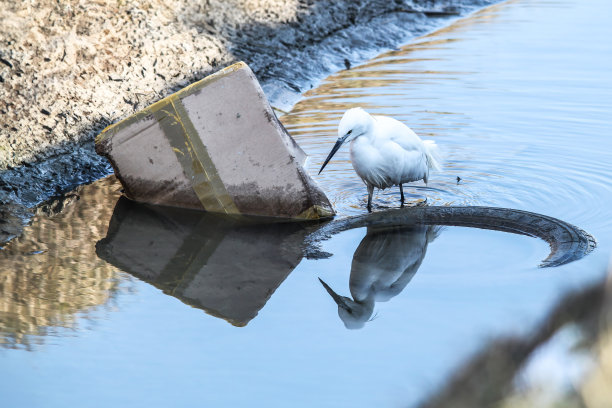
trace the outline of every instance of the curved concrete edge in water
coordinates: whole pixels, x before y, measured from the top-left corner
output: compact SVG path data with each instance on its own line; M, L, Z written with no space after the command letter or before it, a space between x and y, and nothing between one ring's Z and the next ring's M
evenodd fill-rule
M470 227L493 230L525 235L542 239L550 245L551 252L542 262L539 267L554 267L563 265L582 258L593 250L596 246L595 238L583 230L571 224L552 217L526 211L505 208L483 207L453 207L433 206L431 207L413 207L387 211L352 217L330 222L307 237L305 243L305 257L313 259L325 257L329 255L320 250L320 242L338 233L352 229L372 226L385 227L420 224Z

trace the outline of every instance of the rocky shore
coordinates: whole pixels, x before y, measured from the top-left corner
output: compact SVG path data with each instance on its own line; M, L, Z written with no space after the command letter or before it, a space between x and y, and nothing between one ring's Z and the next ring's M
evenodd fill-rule
M38 0L15 2L3 0L0 18L0 205L14 204L29 207L110 173L108 163L94 153L93 139L102 129L198 79L238 60L247 62L259 78L273 105L286 109L307 89L329 73L368 58L382 49L395 47L412 37L445 24L445 17L460 15L493 2L489 0L285 0L216 0L163 2L159 0L106 0L72 1Z

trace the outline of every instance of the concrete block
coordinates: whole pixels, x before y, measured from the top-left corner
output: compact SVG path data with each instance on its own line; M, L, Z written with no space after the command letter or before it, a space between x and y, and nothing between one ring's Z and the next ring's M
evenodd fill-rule
M241 214L304 219L315 219L333 216L333 209L326 196L302 167L306 156L277 119L253 73L247 65L241 62L224 69L169 96L128 118L105 129L96 139L96 151L110 160L127 196L136 201L232 214Z
M257 315L277 288L300 262L302 258L302 244L307 233L302 223L294 222L269 223L258 217L249 217L251 222L239 221L234 217L212 213L137 203L121 197L115 206L106 237L96 244L96 254L109 263L159 288L165 293L217 317L222 318L237 326L244 326Z

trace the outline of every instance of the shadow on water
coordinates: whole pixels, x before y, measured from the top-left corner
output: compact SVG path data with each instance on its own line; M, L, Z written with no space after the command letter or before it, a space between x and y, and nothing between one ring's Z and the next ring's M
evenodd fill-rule
M175 297L214 316L222 318L236 326L244 326L255 317L277 288L302 260L301 245L308 231L300 223L268 223L258 219L245 220L209 213L135 203L121 196L116 204L106 237L97 243L96 252L100 258Z

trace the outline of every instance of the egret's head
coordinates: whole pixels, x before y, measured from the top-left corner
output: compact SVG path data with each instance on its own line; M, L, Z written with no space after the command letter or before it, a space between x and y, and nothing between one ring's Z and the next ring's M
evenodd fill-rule
M347 329L359 329L364 327L365 323L369 321L374 309L374 299L372 298L365 299L364 301L355 301L347 297L341 296L335 293L324 281L319 278L320 282L331 296L338 306L338 314Z
M371 130L373 119L371 115L361 108L352 108L346 111L340 121L338 128L338 134L339 138L346 137L345 142L350 141L369 132Z
M375 119L360 107L347 110L340 121L338 128L338 139L322 166L319 172L319 175L333 156L345 142L353 140L370 132Z

